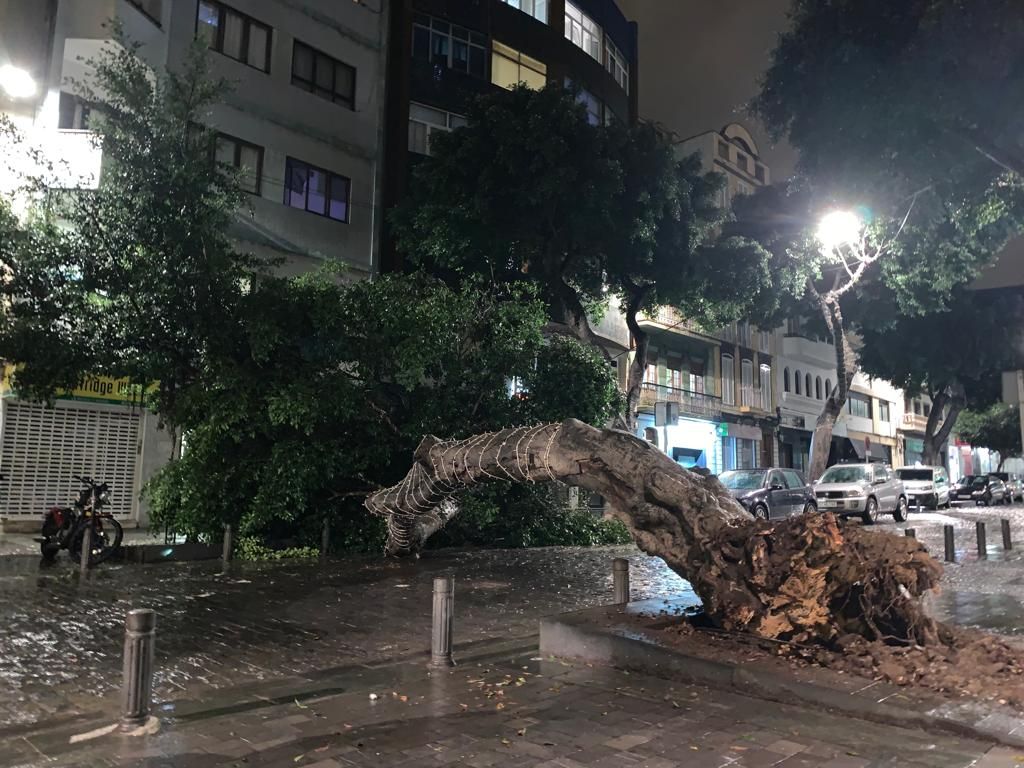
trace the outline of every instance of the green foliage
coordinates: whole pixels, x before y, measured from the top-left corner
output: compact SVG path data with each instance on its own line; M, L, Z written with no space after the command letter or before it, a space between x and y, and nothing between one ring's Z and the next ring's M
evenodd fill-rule
M603 357L597 350L566 337L554 337L537 352L534 366L528 369L523 378L524 396L519 405L516 422L520 424L561 420L568 414L581 414L577 417L596 425L603 425L621 412L624 406L622 394Z
M985 447L999 452L1001 459L1022 455L1019 407L999 403L980 411L965 411L961 413L955 428L961 439L976 447Z
M237 544L235 555L237 559L245 561L260 561L294 559L312 559L320 556L317 548L309 546L290 547L278 549L273 549L263 544L257 537L242 537Z
M599 518L585 507L571 508L561 489L561 493L551 486L515 486L505 483L494 483L465 493L460 499L460 514L429 541L431 547L466 546L517 548L544 546L591 546L630 543L632 539L624 525L618 521Z
M576 327L586 322L586 312L605 307L610 296L617 296L628 313L667 304L679 307L691 319L714 327L736 317L757 291L767 287L766 254L755 244L735 238L714 238L724 214L714 203L723 179L715 174L703 174L696 156L677 161L671 141L651 125L593 126L572 92L554 84L538 91L523 87L479 97L467 107L468 126L434 138L431 156L418 164L410 196L394 217L399 243L410 261L448 279L483 279L497 283L528 282L537 285L554 321Z

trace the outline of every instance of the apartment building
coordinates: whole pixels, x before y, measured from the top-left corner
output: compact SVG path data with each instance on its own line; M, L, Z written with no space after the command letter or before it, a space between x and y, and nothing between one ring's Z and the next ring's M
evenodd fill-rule
M118 22L154 70L180 65L195 40L209 49L214 73L227 79L233 88L213 110L208 121L219 133L215 158L241 169L250 204L238 214L231 230L241 249L282 260L282 272L294 274L312 269L327 259L342 259L354 279L373 275L379 263L381 152L387 5L383 0L305 0L301 3L255 0L0 0L0 109L63 175L54 182L63 187L95 187L104 165L88 129L88 106L79 99L72 81L89 79L89 61L111 42L111 22ZM143 484L171 456L171 442L125 382L89 376L76 389L63 393L52 408L19 400L5 377L0 412L0 495L10 528L22 521L33 526L48 506L67 502L76 486L71 474L91 475L112 484L111 510L127 525L146 523L146 512L138 497Z

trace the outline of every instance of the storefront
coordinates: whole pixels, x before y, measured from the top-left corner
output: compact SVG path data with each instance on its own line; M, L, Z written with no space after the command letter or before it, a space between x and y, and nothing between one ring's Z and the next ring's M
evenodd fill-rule
M923 438L907 436L904 439L904 463L908 466L912 466L923 462L924 442Z
M765 466L770 463L763 454L764 440L764 433L760 427L749 425L733 423L724 423L726 434L721 437L722 471L760 467Z
M709 469L714 475L723 471L723 460L719 434L721 430L718 423L705 420L686 418L679 418L676 424L664 426L656 426L654 416L650 414L640 414L638 418L638 435L653 443L680 465L687 468L697 467Z
M171 457L171 437L157 426L157 417L139 404L140 394L127 381L88 376L75 389L60 393L52 406L19 399L12 389L9 369L3 379L0 408L0 507L8 529L33 529L48 507L68 504L76 497L80 486L74 475L85 476L110 485L111 492L107 509L125 523L145 524L145 511L139 499L143 483Z
M782 410L779 434L779 465L804 472L809 464L810 447L813 433L806 428L808 418L804 415L788 413Z

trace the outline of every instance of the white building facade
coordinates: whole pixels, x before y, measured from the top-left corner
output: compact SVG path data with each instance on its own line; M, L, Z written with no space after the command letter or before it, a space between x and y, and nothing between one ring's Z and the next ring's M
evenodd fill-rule
M154 70L179 67L196 40L208 48L214 75L227 79L232 88L208 119L218 132L217 159L240 168L250 204L237 214L232 233L243 250L280 260L285 274L306 272L329 259L344 262L352 279L371 276L377 270L380 223L381 138L384 97L386 6L383 0L305 0L301 3L273 0L0 0L0 65L28 80L32 93L0 90L0 112L54 165L58 187L85 188L95 186L102 171L102 154L92 143L85 105L77 98L73 81L89 80L89 60L112 43L111 22L117 22ZM6 377L0 412L0 512L8 528L35 527L47 507L68 502L77 486L71 475L89 475L112 484L111 510L128 526L147 524L146 510L139 497L142 486L170 457L173 445L153 414L131 403L121 382L91 376L48 407L19 400Z

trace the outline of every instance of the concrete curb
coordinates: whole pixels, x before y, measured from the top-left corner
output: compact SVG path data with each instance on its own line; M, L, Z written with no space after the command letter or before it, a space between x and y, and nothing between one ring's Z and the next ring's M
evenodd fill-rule
M825 685L803 681L769 670L698 657L663 647L641 632L623 627L607 626L607 615L618 608L613 606L570 613L542 620L540 626L540 651L542 656L582 661L636 671L659 677L731 691L773 702L804 705L878 723L966 737L1024 749L1024 719L974 702L915 702L905 696L899 706ZM626 609L635 612L637 603ZM604 626L594 620L602 618ZM650 601L660 606L662 601Z

